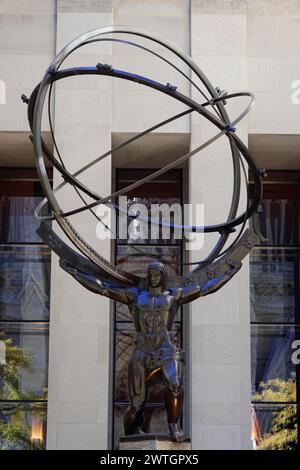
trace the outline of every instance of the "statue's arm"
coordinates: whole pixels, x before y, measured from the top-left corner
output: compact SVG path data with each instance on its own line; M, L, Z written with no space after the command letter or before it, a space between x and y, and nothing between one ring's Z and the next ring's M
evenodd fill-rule
M210 294L222 288L242 267L242 260L247 256L254 245L258 243L259 237L254 231L247 229L237 243L220 258L208 266L205 266L184 278L184 287L175 289L175 298L179 305L190 302L196 298Z
M204 296L209 294L215 292L221 288L239 271L242 266L242 262L233 266L232 266L225 272L215 276L214 278L206 280L201 286L200 296Z
M95 275L89 273L85 273L75 268L61 257L59 263L64 270L70 274L81 284L86 288L92 292L105 296L125 304L129 304L131 300L132 295L128 292L126 288L115 287L98 279Z
M180 305L188 303L196 299L200 296L200 286L198 285L193 285L189 286L176 289L174 293L173 294L178 305Z
M199 297L205 296L214 292L220 289L224 285L238 272L242 265L242 262L240 264L230 267L227 271L203 282L198 285L192 285L181 288L176 291L175 297L179 305L185 304L197 299Z

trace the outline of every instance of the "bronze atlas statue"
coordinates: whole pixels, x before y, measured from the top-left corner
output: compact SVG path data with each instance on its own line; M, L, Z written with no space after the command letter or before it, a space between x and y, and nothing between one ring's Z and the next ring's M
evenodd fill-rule
M185 437L180 425L184 393L183 384L184 355L182 350L172 343L170 333L176 313L181 305L217 291L237 273L242 265L242 260L261 237L258 225L258 215L260 208L263 170L257 169L248 149L236 134L236 124L250 111L254 98L251 92L238 92L230 94L213 86L194 61L180 49L154 35L136 28L117 26L111 26L87 32L70 42L53 60L41 81L33 91L29 99L22 94L22 98L28 105L28 117L38 173L46 196L36 209L36 216L40 219L39 235L60 258L60 266L85 287L91 291L127 305L130 311L136 334L135 345L128 364L128 387L130 403L124 418L124 430L126 435L143 433L144 412L149 390L153 383L160 381L164 384L164 400L170 433L173 440L182 441ZM117 204L118 197L152 180L187 160L222 137L228 140L231 153L233 173L233 193L229 210L224 223L199 227L182 225L181 229L190 232L199 232L219 234L219 238L208 256L202 260L189 272L171 279L167 278L165 265L157 257L149 264L143 277L121 270L104 258L84 240L70 220L73 215L88 210L99 222L99 217L92 209L102 203L120 213L123 209ZM56 82L65 78L79 75L104 76L127 80L163 93L183 104L185 108L182 112L156 124L117 145L72 174L63 163L53 130L50 105L52 88ZM191 113L197 113L216 127L216 134L198 147L135 183L104 197L89 187L80 179L80 175L114 152L171 122ZM76 50L88 44L109 41L139 49L160 59L184 77L193 89L198 91L203 99L200 103L178 91L175 85L161 83L144 76L114 68L110 65L100 63L86 67L62 68L63 62ZM71 186L83 202L81 207L66 211L61 207L56 195L67 184ZM235 120L230 120L225 107L228 100L240 97L250 98L250 104ZM47 94L49 120L55 155L41 136L41 123L44 105ZM50 162L63 178L63 182L53 190L46 171L46 161ZM247 193L246 207L243 213L238 215L241 186L241 169L244 174ZM52 230L51 223L54 219L77 250L73 249ZM252 185L248 183L245 167L246 162L251 175ZM178 61L191 70L188 75L177 65ZM252 223L251 229L244 230L246 223L251 217ZM165 57L165 52L174 56L176 63ZM142 44L128 39L132 37L143 40ZM95 201L88 204L84 196L91 198ZM234 240L226 246L230 236L235 236ZM157 53L157 47L162 49L162 53ZM155 53L150 47L156 45ZM238 234L234 233L239 226Z

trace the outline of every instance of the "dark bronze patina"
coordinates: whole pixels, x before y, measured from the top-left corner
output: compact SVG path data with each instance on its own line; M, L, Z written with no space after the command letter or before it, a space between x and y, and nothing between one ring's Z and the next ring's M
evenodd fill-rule
M242 265L242 260L259 240L258 235L248 228L238 242L221 257L212 263L184 276L173 279L167 279L165 266L161 263L155 262L148 265L146 278L137 278L136 285L116 283L113 277L96 267L92 262L73 250L56 235L48 223L42 223L37 232L44 241L60 258L60 266L86 288L91 291L127 305L131 313L136 333L135 345L129 361L128 370L128 385L130 404L124 419L124 430L126 435L139 434L143 432L144 411L149 390L153 383L160 381L165 385L164 399L170 433L174 441L182 441L185 437L180 425L184 391L183 386L184 355L182 350L177 347L172 343L170 334L176 313L179 307L198 298L215 292L231 279L240 269Z
M61 258L59 265L84 286L95 293L106 296L129 306L136 332L135 346L131 355L128 368L128 384L130 404L124 419L124 429L126 435L139 434L143 432L144 411L150 386L158 380L162 381L165 387L164 400L170 433L174 441L181 441L185 437L180 425L184 391L183 384L184 355L182 350L173 344L170 337L170 333L176 313L180 306L216 290L226 283L237 271L240 267L240 262L223 273L216 275L202 284L193 284L183 287L166 288L166 269L162 263L155 262L148 265L146 283L143 288L135 287L119 288L100 280L93 274L80 271Z

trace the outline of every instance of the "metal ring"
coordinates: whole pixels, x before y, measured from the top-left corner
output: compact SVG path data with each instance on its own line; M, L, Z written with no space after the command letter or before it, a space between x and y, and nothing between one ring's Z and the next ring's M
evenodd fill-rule
M252 101L245 111L235 120L231 123L223 105L224 95L220 96L192 59L179 49L168 42L139 29L119 26L112 26L91 31L80 36L69 43L55 58L46 72L44 78L36 91L32 125L33 141L37 168L40 179L47 198L52 208L54 216L61 227L74 244L97 265L103 267L103 258L95 254L91 248L79 236L68 220L64 219L59 205L50 184L45 168L43 142L41 136L41 118L46 94L49 86L55 78L70 72L64 70L58 71L60 66L68 55L81 46L88 43L98 36L114 33L122 33L136 35L153 41L168 49L185 62L194 72L209 92L212 98L209 103L217 106L218 112L222 119L217 118L204 108L188 98L169 88L168 92L177 99L180 94L180 100L189 106L192 102L193 110L198 112L215 124L221 130L218 134L200 147L203 148L224 134L228 135L232 153L234 172L234 188L231 206L227 222L206 228L206 232L223 230L219 240L209 257L216 256L230 235L224 230L242 223L246 214L249 217L259 203L261 195L261 183L259 175L248 150L236 135L232 133L233 126L248 113L255 97L249 93L248 96L252 96ZM238 206L240 182L240 174L239 163L240 153L243 155L251 169L254 177L255 189L253 203L242 216L235 218ZM226 99L238 96L244 96L245 94L226 95ZM78 180L74 178L75 174L71 178L74 185L78 187ZM180 158L188 158L200 148ZM129 79L129 74L120 78ZM119 271L110 265L114 272ZM42 208L43 204L39 206L38 211ZM161 172L168 171L164 168ZM106 196L103 200L110 198Z

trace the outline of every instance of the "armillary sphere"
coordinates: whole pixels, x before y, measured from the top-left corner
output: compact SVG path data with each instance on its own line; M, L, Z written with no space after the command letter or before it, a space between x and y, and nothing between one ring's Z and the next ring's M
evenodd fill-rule
M118 285L139 285L140 278L113 265L86 242L69 220L73 215L88 210L97 218L93 208L103 203L120 211L117 201L118 197L150 181L181 164L223 136L228 139L232 157L233 179L233 188L230 208L225 222L201 227L185 225L179 227L185 231L211 233L216 232L220 235L215 245L207 257L196 264L189 273L172 280L172 285L186 285L211 278L224 271L230 266L241 266L241 259L245 257L261 235L258 228L257 215L260 209L263 170L257 168L248 149L236 134L236 126L249 112L255 100L251 92L236 92L231 94L214 87L193 60L184 52L172 44L148 32L133 27L109 26L88 32L76 38L63 48L49 66L42 80L34 89L29 100L22 94L22 98L28 105L28 117L38 173L46 197L38 206L35 213L41 222L38 232L41 237L59 256L63 257L73 265L97 275L101 280L112 282ZM184 104L188 109L160 122L128 139L99 156L71 175L64 164L55 139L51 119L50 107L52 87L54 83L65 78L78 75L90 75L112 77L133 82L160 92ZM197 113L214 125L217 132L204 143L144 178L126 187L107 196L100 195L84 184L77 178L84 172L117 150L126 146L148 134L190 113ZM110 65L100 63L87 67L62 68L64 62L73 52L86 45L98 42L113 42L140 49L146 54L152 54L182 75L201 96L201 103L179 92L177 87L169 83L161 83L150 78L127 71L115 69ZM56 195L67 184L71 185L83 201L83 205L71 211L66 212L60 207ZM44 141L41 134L41 122L47 94L48 93L48 113L52 138L58 159ZM224 107L227 101L239 97L249 97L249 103L244 111L231 121ZM52 190L46 169L45 160L49 160L62 177L64 181ZM51 220L56 220L63 231L82 255L62 241L51 229ZM241 190L241 169L244 174L247 193L246 207L242 215L237 215ZM184 70L189 66L189 75L173 62L164 56L164 52L181 61ZM231 233L236 231L238 226L239 232L230 246L222 251ZM245 167L247 163L253 183L250 191ZM253 221L252 228L244 230L246 222L251 216ZM132 41L131 38L150 42L150 47ZM165 51L159 54L150 48L158 45ZM87 195L95 201L88 204L85 200L83 194ZM50 213L45 214L46 207L50 207Z

